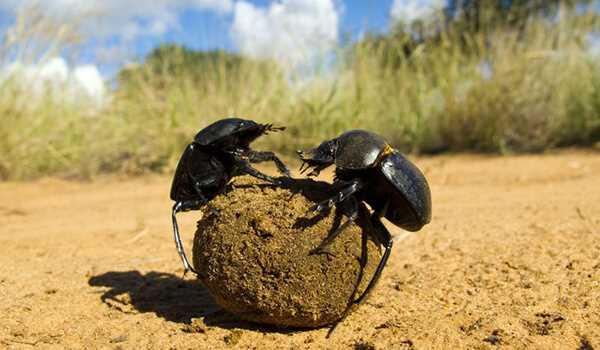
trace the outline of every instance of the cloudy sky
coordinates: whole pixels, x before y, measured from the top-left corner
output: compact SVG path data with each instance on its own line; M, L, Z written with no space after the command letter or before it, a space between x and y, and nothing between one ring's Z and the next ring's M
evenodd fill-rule
M110 76L123 64L141 58L160 42L174 42L198 49L222 48L227 50L241 52L249 56L274 58L284 63L297 64L333 47L343 37L355 38L365 31L385 31L395 19L412 19L429 14L432 6L438 6L441 0L379 0L375 1L355 0L137 0L104 0L100 1L80 0L0 0L0 33L14 25L16 12L20 6L35 3L43 14L64 22L76 22L85 40L77 49L76 61L69 64L95 64L103 76Z

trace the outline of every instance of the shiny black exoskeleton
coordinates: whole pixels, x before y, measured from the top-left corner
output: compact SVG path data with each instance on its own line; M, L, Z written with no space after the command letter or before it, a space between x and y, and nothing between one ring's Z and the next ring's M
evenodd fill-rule
M170 195L171 199L175 201L172 211L172 217L175 243L186 273L189 270L194 271L185 254L180 236L176 218L176 214L182 211L197 210L223 191L228 182L235 176L245 174L250 175L274 184L280 184L278 180L259 171L252 167L250 163L273 161L280 172L286 176L290 176L289 170L281 160L272 152L261 152L252 150L249 144L259 137L270 132L285 130L285 127L275 127L271 124L260 124L253 121L236 118L228 118L217 121L198 132L193 141L187 146L178 163L173 180Z
M422 172L399 152L391 147L382 137L364 130L353 130L342 134L338 137L324 142L318 147L307 152L297 151L302 161L301 172L312 169L308 176L316 176L322 170L333 164L336 166L334 184L337 194L313 208L317 213L329 208L339 202L349 219L328 236L313 252L320 252L358 216L358 201L365 201L373 210L370 219L375 231L377 241L384 246L385 250L380 262L366 289L360 297L350 303L359 304L373 287L382 273L390 254L393 242L390 233L379 219L384 217L397 226L409 231L418 231L431 220L431 198L429 186ZM366 252L363 251L362 264L366 258Z

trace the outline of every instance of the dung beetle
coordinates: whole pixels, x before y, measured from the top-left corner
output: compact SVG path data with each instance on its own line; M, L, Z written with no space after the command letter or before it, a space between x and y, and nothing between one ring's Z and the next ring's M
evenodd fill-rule
M184 265L184 274L188 271L196 272L192 267L185 254L179 232L176 215L179 212L199 209L224 190L228 182L235 176L247 174L274 184L279 184L280 180L267 175L253 168L250 163L256 163L266 161L273 161L280 172L286 176L290 176L289 170L281 160L272 152L253 151L249 145L257 138L270 132L283 131L285 127L276 127L271 124L260 124L250 120L235 118L227 118L215 122L198 132L192 142L187 146L178 163L173 180L170 194L170 198L175 201L172 211L172 219L175 243L179 255Z
M347 227L358 217L358 201L365 201L373 210L370 218L377 241L386 249L370 282L360 297L353 301L354 294L348 306L359 304L368 294L378 280L389 257L393 243L391 235L380 219L384 217L395 225L409 231L418 231L431 220L431 195L427 181L421 171L398 151L393 148L380 136L371 132L362 130L350 130L331 140L321 143L318 147L306 152L297 151L302 163L300 168L301 174L312 168L308 176L317 176L321 170L335 163L335 176L333 185L336 195L311 208L316 212L320 212L340 203L348 219L328 236L312 253L321 252ZM366 256L364 248L360 263L365 264Z

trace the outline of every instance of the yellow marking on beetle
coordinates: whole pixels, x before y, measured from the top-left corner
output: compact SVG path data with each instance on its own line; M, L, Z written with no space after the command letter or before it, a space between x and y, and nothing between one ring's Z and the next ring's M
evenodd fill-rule
M376 164L378 164L386 157L394 152L394 149L390 145L386 143L383 149L378 156L376 162Z
M393 153L394 149L390 145L386 143L383 150L382 149L381 156L386 156Z

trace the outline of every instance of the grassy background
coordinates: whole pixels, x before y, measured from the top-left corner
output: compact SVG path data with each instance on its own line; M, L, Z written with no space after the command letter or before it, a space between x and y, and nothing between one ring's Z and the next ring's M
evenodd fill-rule
M259 141L257 147L289 154L299 148L310 147L347 129L362 128L378 132L403 151L417 153L449 151L509 152L537 152L566 145L592 145L600 140L600 59L589 52L589 36L597 27L595 16L580 14L557 21L537 18L527 19L519 28L500 26L484 31L465 31L449 28L429 40L418 40L404 34L368 38L338 50L337 66L309 77L286 73L273 62L255 61L223 52L199 53L168 45L157 49L140 65L122 71L107 103L101 108L61 100L51 93L32 95L29 88L12 79L0 80L0 180L29 179L50 175L86 178L102 172L142 173L148 171L172 171L183 149L197 131L215 120L231 115L288 126L284 133L272 134ZM59 39L75 40L61 27L52 32ZM49 56L59 42L40 49ZM16 50L5 37L5 53Z

